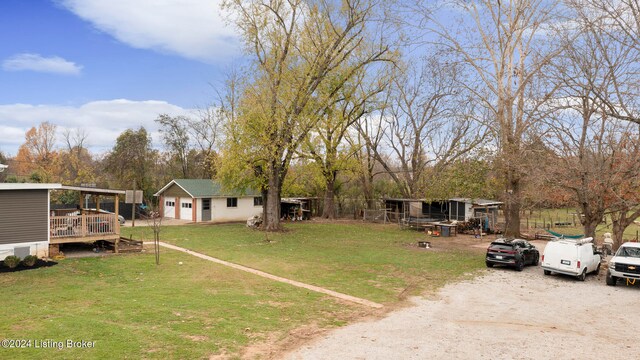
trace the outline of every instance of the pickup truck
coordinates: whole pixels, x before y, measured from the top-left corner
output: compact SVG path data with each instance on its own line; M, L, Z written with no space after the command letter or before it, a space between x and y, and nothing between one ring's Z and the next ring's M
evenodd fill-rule
M615 286L618 279L629 279L631 280L640 279L640 243L627 242L627 243L622 244L613 257L609 261L606 279L606 284L610 286Z
M600 268L601 258L601 254L597 252L593 243L593 239L591 237L577 240L569 239L557 239L548 243L545 248L542 258L542 267L545 275L549 275L553 272L577 277L579 280L584 281L587 274L593 272L598 273Z

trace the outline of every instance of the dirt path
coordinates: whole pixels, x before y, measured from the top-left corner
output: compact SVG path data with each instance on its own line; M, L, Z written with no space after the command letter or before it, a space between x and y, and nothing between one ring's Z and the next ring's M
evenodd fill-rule
M585 283L561 276L544 276L540 267L530 267L521 272L500 268L487 270L487 274L472 281L449 285L442 289L434 299L412 299L416 306L397 311L380 320L354 324L331 332L321 338L285 356L289 359L603 359L607 358L628 359L640 359L640 348L636 337L640 329L640 286L607 287L604 282L604 270L599 277L590 275Z
M265 272L219 259L184 248L162 242L160 242L160 246L174 250L183 252L196 257L230 267L272 280L277 281L324 294L343 300L374 308L382 308L383 305L364 299L341 293L324 288L273 275ZM152 245L152 242L145 242L145 245Z

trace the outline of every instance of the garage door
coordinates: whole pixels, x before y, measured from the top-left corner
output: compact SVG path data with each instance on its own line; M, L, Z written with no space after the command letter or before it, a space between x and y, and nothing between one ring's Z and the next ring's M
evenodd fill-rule
M189 198L190 199L180 200L180 219L187 220L192 220L192 200Z
M164 204L164 217L171 218L175 218L175 198L173 197L165 197Z

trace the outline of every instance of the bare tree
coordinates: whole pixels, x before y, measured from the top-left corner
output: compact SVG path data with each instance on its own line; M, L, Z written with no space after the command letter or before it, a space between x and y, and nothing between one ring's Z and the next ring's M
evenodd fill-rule
M379 164L376 159L376 150L381 144L384 133L383 120L383 112L377 111L364 118L361 118L353 124L357 131L348 132L346 138L354 152L354 156L358 165L356 171L368 209L374 209L376 197L374 182Z
M177 116L173 117L166 114L160 114L155 121L161 126L160 131L165 145L169 151L180 164L181 174L183 178L190 178L191 172L191 165L189 164L190 138L188 132L188 126L190 122L188 118L184 116Z
M548 89L536 86L541 74L552 58L560 51L553 41L549 25L554 16L559 15L560 10L556 1L536 0L498 1L487 0L453 1L436 13L429 9L423 9L429 21L427 27L454 62L464 65L471 76L458 84L473 93L476 103L489 111L487 126L496 141L498 155L495 162L504 190L505 214L505 236L516 237L520 234L520 211L522 204L521 188L523 179L528 175L520 165L527 156L524 140L544 115L540 113L540 108L554 88ZM460 21L442 21L443 16L453 15Z
M95 182L95 167L92 156L86 146L86 142L88 135L85 129L77 128L75 129L67 129L63 130L62 135L65 146L60 152L58 159L59 165L59 171L61 180L71 184L90 183Z
M386 102L382 111L383 129L380 145L376 146L370 141L369 146L375 151L376 159L383 167L399 188L402 196L410 198L424 196L427 179L430 175L441 170L476 147L483 140L485 131L474 118L472 104L456 86L457 67L439 61L435 55L426 58L425 62L402 71L393 79Z
M624 51L624 58L634 57L636 62L627 64L628 67L624 74L619 72L611 78L612 84L605 93L595 92L608 116L640 124L640 101L638 95L640 91L640 83L637 79L640 72L640 3L636 0L569 0L569 4L576 12L583 27L595 32L601 33L607 40L597 45L604 47L615 46ZM613 68L617 68L618 59L604 51L598 60Z
M576 16L571 27L564 29L562 36L564 51L553 60L553 70L547 73L553 82L560 84L555 100L550 103L555 110L554 121L549 128L550 134L555 134L550 142L558 155L557 161L559 165L553 172L553 181L572 192L581 214L581 220L586 235L595 237L596 228L602 221L604 215L610 213L615 222L614 233L618 243L622 237L622 232L635 219L630 211L638 205L632 189L638 189L635 180L640 174L639 153L632 139L638 139L636 127L610 115L610 104L618 97L619 89L633 79L629 71L635 67L637 57L628 45L618 43L609 31L606 18L595 17L593 12L585 10L582 4L573 3Z
M203 170L203 177L212 178L216 176L216 172L218 151L221 144L224 124L228 121L227 116L227 109L232 112L232 105L222 100L219 104L213 105L199 111L198 119L190 119L187 130L189 131L191 137L196 143L201 155L201 167Z

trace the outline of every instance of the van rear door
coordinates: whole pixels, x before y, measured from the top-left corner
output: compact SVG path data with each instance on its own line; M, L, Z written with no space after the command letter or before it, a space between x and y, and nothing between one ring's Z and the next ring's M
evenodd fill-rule
M554 241L547 244L544 253L544 266L564 272L576 273L578 252L578 246L574 243L569 243L561 241Z

